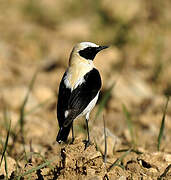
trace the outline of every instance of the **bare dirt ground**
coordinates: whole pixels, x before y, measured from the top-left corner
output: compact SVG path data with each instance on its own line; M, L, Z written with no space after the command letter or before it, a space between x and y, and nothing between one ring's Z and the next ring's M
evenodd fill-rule
M2 157L9 128L10 128L7 148L0 167L0 179L99 179L140 180L171 179L171 105L169 101L166 113L163 135L158 150L158 138L167 99L166 95L171 95L171 53L170 49L171 39L171 14L170 10L171 4L169 0L161 1L117 0L88 1L81 3L77 1L52 1L44 0L40 2L36 1L7 0L0 2L0 158ZM70 52L75 44L82 41L89 41L104 45L110 45L110 48L98 54L94 61L101 74L103 81L103 86L99 100L91 115L89 124L92 144L85 151L83 141L86 137L86 127L84 118L74 121L74 127L76 138L74 143L70 145L71 137L69 137L68 143L60 145L55 142L58 129L58 125L56 117L56 105L59 83L67 65ZM104 163L105 145L103 120L106 124L107 146L107 154L106 163ZM95 117L100 108L100 114Z

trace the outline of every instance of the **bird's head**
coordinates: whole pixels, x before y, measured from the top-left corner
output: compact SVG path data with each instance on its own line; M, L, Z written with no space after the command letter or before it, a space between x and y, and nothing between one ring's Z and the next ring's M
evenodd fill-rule
M73 49L72 54L76 54L80 56L80 57L85 59L88 60L93 60L98 52L99 52L104 49L108 48L108 46L101 46L94 44L96 43L88 42L82 42L77 44L76 44Z

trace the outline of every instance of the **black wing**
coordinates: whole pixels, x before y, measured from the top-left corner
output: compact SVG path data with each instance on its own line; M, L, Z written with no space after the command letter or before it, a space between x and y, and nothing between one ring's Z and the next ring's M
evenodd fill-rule
M69 113L67 118L65 120L63 125L66 127L67 126L80 114L83 112L83 111L93 99L94 99L101 87L101 78L99 73L97 69L94 68L84 76L85 81L75 89L72 92L68 101L68 107L67 109Z
M57 116L60 128L63 124L65 119L64 113L65 115L65 112L68 108L68 101L71 95L71 89L66 87L64 83L65 75L66 77L67 72L65 72L61 81L59 88L58 98L57 109Z

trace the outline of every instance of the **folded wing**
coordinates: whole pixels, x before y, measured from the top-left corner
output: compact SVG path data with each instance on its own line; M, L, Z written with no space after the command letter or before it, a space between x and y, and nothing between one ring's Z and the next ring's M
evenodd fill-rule
M101 87L101 80L100 75L97 69L93 68L91 71L86 74L85 74L83 83L77 86L71 93L70 97L68 101L68 115L65 120L63 126L66 127L79 115L81 114L88 105L95 97L99 91Z

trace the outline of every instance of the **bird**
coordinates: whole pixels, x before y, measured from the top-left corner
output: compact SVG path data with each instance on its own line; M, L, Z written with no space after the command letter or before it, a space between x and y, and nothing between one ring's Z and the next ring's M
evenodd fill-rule
M101 46L91 42L82 42L75 45L70 55L69 62L68 66L64 74L60 83L59 88L57 106L57 117L59 126L59 130L57 135L56 140L59 144L67 141L69 134L71 128L72 130L72 144L74 141L74 136L73 121L81 116L85 116L86 121L86 125L88 140L85 140L85 150L90 144L90 139L88 123L91 110L93 109L98 99L99 94L102 84L101 76L99 72L94 65L93 61L97 53L104 49L108 48L108 46Z

